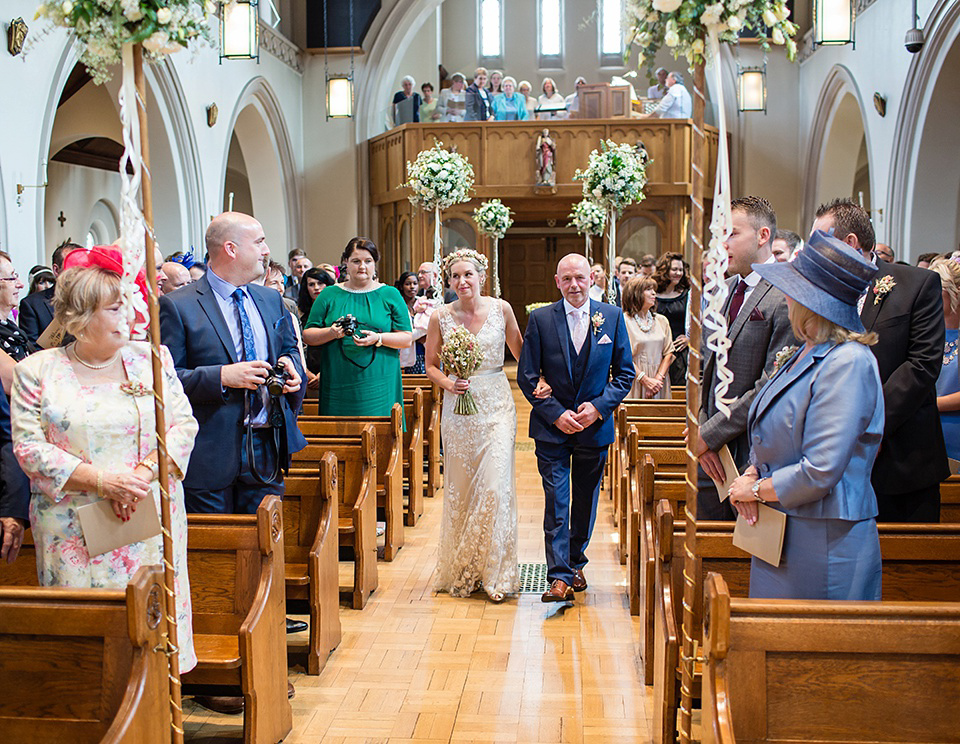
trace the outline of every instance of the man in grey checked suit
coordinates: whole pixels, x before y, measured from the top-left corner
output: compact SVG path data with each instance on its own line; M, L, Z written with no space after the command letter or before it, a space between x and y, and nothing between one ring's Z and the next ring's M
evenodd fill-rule
M790 325L785 295L751 269L751 264L773 262L772 242L777 230L776 215L771 205L763 198L749 196L732 201L732 232L725 245L729 260L728 298L725 309L731 346L728 353L728 367L735 377L727 393L727 398L735 398L729 419L717 409L715 391L717 382L715 356L712 352L704 352L703 382L701 395L700 436L694 447L700 462L697 515L699 519L731 520L736 518L736 511L729 506L729 501L720 502L711 474L724 481L718 451L726 444L741 473L748 460L747 417L753 398L772 373L776 355L783 347L797 344Z

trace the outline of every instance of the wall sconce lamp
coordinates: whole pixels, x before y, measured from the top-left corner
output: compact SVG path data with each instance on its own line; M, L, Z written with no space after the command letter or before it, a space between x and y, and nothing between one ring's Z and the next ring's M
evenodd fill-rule
M227 59L233 60L256 59L259 63L259 0L228 0L220 3L220 60Z
M856 0L814 0L813 7L814 46L853 44L855 49Z
M354 27L353 4L352 0L348 0L350 61L350 74L330 74L328 66L328 29L327 0L323 1L324 24L324 59L326 98L326 119L345 118L352 118L354 114Z
M766 61L761 67L738 67L738 85L737 89L738 99L738 110L742 112L766 112L767 87L766 82Z
M8 51L13 57L18 55L22 52L28 29L28 27L21 16L11 21L7 29Z

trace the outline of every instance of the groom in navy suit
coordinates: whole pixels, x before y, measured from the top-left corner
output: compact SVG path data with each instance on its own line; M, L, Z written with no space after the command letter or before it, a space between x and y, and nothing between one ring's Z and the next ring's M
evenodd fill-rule
M585 552L594 527L598 496L608 449L614 438L613 411L627 395L636 377L625 324L620 308L588 299L590 267L584 255L570 254L560 260L555 278L563 300L533 312L529 319L518 369L518 385L533 407L528 434L535 440L536 453L545 495L544 534L550 589L541 596L544 602L572 601L576 592L588 588L582 569L587 563ZM552 396L541 399L532 394L542 376L552 388Z

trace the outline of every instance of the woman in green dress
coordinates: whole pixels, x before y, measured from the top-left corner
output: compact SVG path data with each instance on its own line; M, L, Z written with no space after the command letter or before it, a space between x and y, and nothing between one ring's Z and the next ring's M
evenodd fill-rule
M398 349L409 347L413 341L408 309L400 293L395 287L379 283L374 277L379 253L373 241L355 236L348 244L341 258L341 265L347 265L347 282L329 287L315 299L303 331L303 341L309 345L320 347L319 415L344 416L389 416L394 403L403 403L401 375ZM352 334L347 335L347 316L355 317L357 325Z

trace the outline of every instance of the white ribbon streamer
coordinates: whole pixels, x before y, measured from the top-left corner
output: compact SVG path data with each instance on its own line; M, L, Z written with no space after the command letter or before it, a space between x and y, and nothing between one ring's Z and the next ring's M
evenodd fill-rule
M120 160L119 172L121 180L120 203L120 236L117 243L123 258L124 270L121 283L122 299L124 307L124 319L131 338L141 340L146 338L147 319L149 315L145 297L139 292L135 281L144 264L145 254L145 231L144 218L138 201L142 175L142 167L139 116L134 72L133 45L128 43L122 46L122 82L118 96L124 152ZM137 322L136 317L138 313L143 320ZM132 170L132 174L128 173L128 167Z
M585 255L587 259L588 263L592 264L592 238L589 232L585 234Z
M441 211L439 205L435 209L434 259L434 263L437 270L435 273L435 298L439 298L442 302L443 294L443 275L441 225Z
M499 254L498 243L499 239L495 235L493 238L493 262L494 284L494 295L497 299L501 297L501 289L499 273Z
M614 265L616 246L616 234L617 212L615 208L611 207L608 216L608 234L609 238L608 251L608 264L610 268L610 278L608 279L607 300L609 304L614 304L616 299L616 290L613 278L615 276L617 269Z
M703 330L707 349L715 355L715 397L716 408L729 419L731 404L737 399L727 395L734 376L728 366L728 352L731 345L724 308L729 293L725 277L728 261L727 253L723 246L732 231L729 161L719 42L717 31L711 27L707 37L707 60L706 69L711 76L718 109L719 142L712 216L710 227L711 236L704 264L705 272L703 295L706 301L703 311Z

